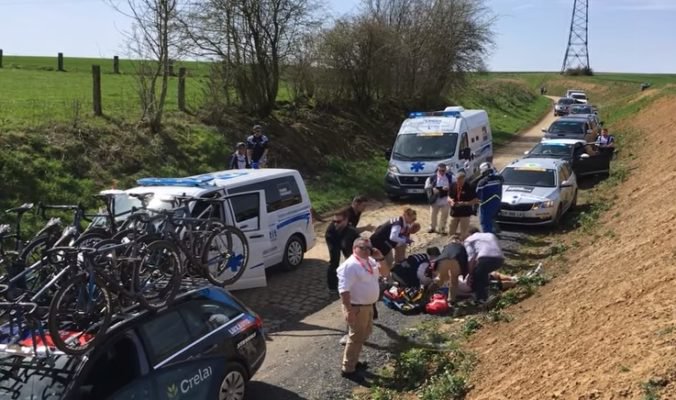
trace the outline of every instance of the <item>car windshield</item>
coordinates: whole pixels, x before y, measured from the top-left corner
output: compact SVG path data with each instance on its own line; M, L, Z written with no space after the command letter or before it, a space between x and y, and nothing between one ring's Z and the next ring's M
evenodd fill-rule
M572 152L573 145L569 144L564 144L558 143L556 144L540 143L533 148L528 154L528 157L564 158L571 156Z
M584 134L584 121L559 120L551 124L547 132L555 134L559 133L568 134Z
M582 94L573 94L570 96L574 99L578 99L583 100L587 99L586 95Z
M398 135L393 148L392 157L396 160L438 160L450 158L455 154L458 133L444 133L442 134L406 134Z
M555 187L555 171L551 169L533 168L507 167L502 173L504 180L504 185L523 186L551 187Z
M574 99L568 98L560 98L557 103L559 104L568 105L574 103Z
M0 398L5 399L27 400L44 399L59 399L65 397L65 392L69 384L73 380L75 371L79 365L79 360L66 356L55 356L53 365L46 363L44 359L39 359L31 357L4 354L0 354Z

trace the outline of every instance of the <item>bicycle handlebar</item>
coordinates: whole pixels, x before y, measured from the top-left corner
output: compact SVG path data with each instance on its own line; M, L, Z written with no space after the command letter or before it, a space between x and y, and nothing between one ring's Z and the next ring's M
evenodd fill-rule
M19 308L28 309L28 315L32 314L36 311L38 307L38 303L26 302L0 302L0 309L14 309Z

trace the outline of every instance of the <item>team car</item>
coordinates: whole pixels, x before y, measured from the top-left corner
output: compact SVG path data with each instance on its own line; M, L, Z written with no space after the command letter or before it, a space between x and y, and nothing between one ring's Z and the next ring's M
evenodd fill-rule
M576 104L574 99L565 97L563 97L558 99L554 106L554 116L560 116L567 115L571 106L571 105Z
M33 348L33 343L22 343L23 347L5 347L0 354L0 398L23 400L42 399L93 400L166 399L170 400L195 399L243 400L248 381L262 365L266 354L266 345L260 317L222 288L204 286L181 294L170 307L154 313L132 309L109 329L104 340L88 353L78 357L56 352L47 355L44 345Z
M558 225L563 215L577 204L577 179L568 162L559 159L541 158L524 158L513 162L505 167L500 173L504 179L501 204L501 208L496 219L501 223L524 225Z
M596 124L594 119L585 114L562 117L553 122L548 128L543 128L544 138L548 139L553 138L561 138L585 140L587 142L591 142L595 141L598 134L597 130L598 126Z
M610 168L610 162L611 156L603 152L599 152L595 143L588 143L583 140L573 139L543 139L540 143L536 144L533 148L525 152L524 158L542 158L561 159L567 161L571 166L577 178L592 175L608 175Z

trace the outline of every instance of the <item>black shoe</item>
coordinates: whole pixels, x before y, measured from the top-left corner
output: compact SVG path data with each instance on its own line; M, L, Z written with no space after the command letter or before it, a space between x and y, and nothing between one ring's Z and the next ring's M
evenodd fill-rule
M342 377L358 384L362 384L366 382L365 377L360 374L356 370L352 372L349 372L341 371L341 375Z
M367 362L363 362L359 361L358 363L357 361L356 367L355 365L356 370L364 370L368 369L368 364Z

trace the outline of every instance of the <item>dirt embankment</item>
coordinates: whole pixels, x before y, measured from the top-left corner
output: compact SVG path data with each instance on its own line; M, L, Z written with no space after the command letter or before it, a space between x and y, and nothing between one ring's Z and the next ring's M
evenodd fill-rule
M663 385L661 399L676 399L676 313L673 305L676 294L676 242L674 235L676 220L676 201L672 198L676 190L676 97L661 98L625 123L638 134L631 176L617 189L615 205L599 222L603 226L595 237L577 231L569 243L579 242L578 247L569 250L570 272L556 279L536 296L511 309L514 321L480 332L471 343L481 362L471 379L474 386L469 399L643 399L647 391L641 384L653 380Z

